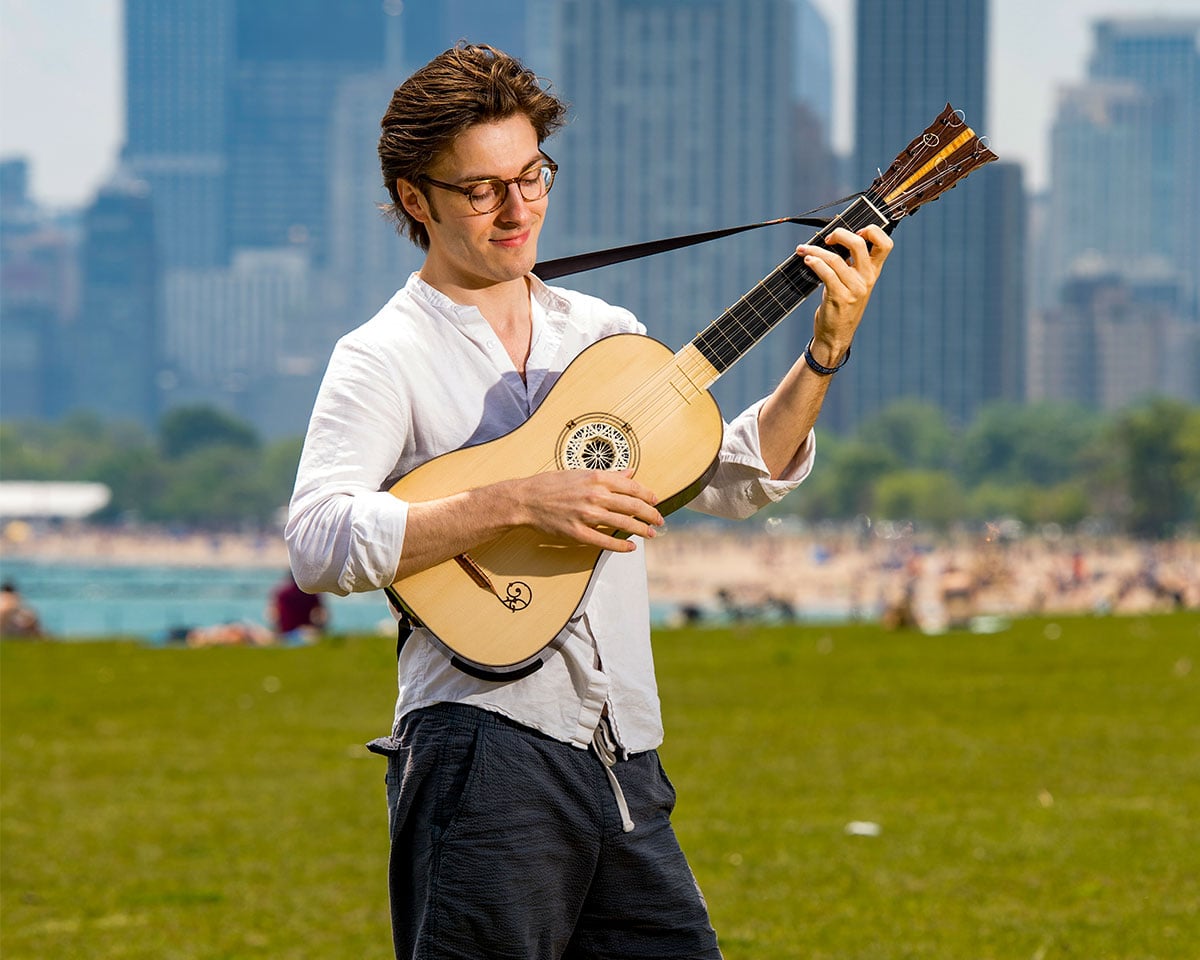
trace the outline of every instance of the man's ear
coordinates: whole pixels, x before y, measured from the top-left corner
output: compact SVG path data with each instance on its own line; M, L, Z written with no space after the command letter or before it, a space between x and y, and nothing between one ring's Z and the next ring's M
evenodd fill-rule
M428 197L412 183L403 179L397 179L396 186L401 205L410 216L420 223L425 224L432 220L436 221L436 217L433 213Z

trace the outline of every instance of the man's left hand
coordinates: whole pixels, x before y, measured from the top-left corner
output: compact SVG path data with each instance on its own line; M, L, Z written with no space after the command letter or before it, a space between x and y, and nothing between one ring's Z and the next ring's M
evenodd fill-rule
M893 247L893 241L879 226L872 225L854 233L843 227L836 228L827 237L827 243L839 245L849 251L848 259L825 247L799 245L796 252L824 284L824 295L814 317L813 356L818 362L828 366L836 366L851 344L883 265Z

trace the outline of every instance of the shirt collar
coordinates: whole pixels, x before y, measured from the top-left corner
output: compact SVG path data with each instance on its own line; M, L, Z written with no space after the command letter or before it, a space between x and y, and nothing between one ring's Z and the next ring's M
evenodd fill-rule
M478 314L477 308L457 303L422 279L416 270L409 276L405 289L409 293L441 309L450 311L461 316L465 313ZM528 274L532 296L548 313L567 313L570 308L569 301L547 285L534 274Z
M464 318L468 315L478 316L478 310L473 306L459 304L422 279L416 270L409 277L405 287L405 292L410 295L431 305L440 311L448 312L458 317Z
M533 297L550 313L569 313L570 305L568 300L559 294L552 288L548 286L538 277L534 273L528 276Z

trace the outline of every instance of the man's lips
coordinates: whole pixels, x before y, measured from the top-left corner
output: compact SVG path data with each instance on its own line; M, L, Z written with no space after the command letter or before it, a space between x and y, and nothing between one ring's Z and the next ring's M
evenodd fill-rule
M528 230L520 234L509 237L498 238L490 240L490 243L507 248L513 248L522 246L527 242L530 236L530 232Z

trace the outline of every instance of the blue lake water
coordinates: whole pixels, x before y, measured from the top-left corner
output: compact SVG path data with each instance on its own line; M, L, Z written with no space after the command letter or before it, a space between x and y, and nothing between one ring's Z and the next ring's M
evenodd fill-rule
M55 637L69 639L123 636L161 643L192 628L239 622L267 625L267 607L272 590L285 572L277 567L249 567L123 566L104 564L67 564L0 558L0 579L14 581L26 603L37 612L46 632ZM331 633L392 633L395 625L381 591L343 596L324 595ZM649 611L654 627L678 622L679 610L672 604L653 602ZM829 622L844 618L844 612L804 610L795 614L799 620ZM713 624L728 622L728 614L710 606L703 611L705 623Z
M237 621L267 625L266 612L272 588L280 581L283 571L276 568L235 568L51 564L5 558L0 561L0 579L14 581L27 605L37 612L46 631L55 637L72 638L127 636L152 641L165 641L173 632ZM381 628L389 632L391 620L382 592L324 598L330 615L329 630L340 633L369 633Z

